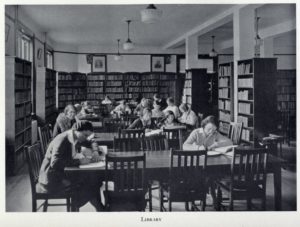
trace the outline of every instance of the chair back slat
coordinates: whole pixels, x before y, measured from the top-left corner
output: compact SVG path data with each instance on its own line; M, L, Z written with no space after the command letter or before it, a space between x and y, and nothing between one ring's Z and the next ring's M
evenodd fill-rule
M118 132L119 128L126 128L126 125L123 119L121 118L104 118L103 121L104 131L107 132Z
M258 185L265 184L266 174L266 167L268 154L266 148L250 148L244 147L246 148L234 148L233 157L231 167L231 176L233 184L231 185L234 187L241 186L250 187L254 185Z
M163 128L163 132L166 137L168 141L168 143L170 147L171 148L179 150L183 148L183 131L187 129L185 128L175 128L173 129Z
M134 138L114 138L113 145L114 151L141 151L143 147L142 146L142 139Z
M45 154L47 150L47 148L52 139L52 133L49 125L46 125L42 127L38 127L38 132L39 138L41 145L41 150L43 155L45 155Z
M228 134L227 136L231 139L234 145L239 145L241 140L241 138L243 127L243 123L230 122L230 124Z
M145 151L158 151L169 150L168 140L167 139L165 135L152 135L154 136L144 137L142 141L143 149Z
M36 191L35 187L38 182L39 174L40 169L43 161L43 158L41 150L41 146L40 142L37 142L36 144L29 146L25 147L26 156L28 167L30 179L32 190L33 193L37 192Z
M119 138L143 138L145 134L145 130L143 129L125 129L119 128L118 130L118 134Z

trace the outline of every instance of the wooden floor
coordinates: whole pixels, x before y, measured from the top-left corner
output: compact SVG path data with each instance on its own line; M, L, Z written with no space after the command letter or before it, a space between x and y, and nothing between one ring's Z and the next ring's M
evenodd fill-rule
M24 167L17 176L9 177L6 180L6 212L31 212L31 192L29 176L27 171L27 167ZM285 146L283 154L285 158L289 161L289 165L284 169L282 169L282 209L285 211L296 211L296 171L295 173L296 148L293 146L289 147ZM274 193L273 186L273 178L270 174L267 179L267 210L271 211L274 210L274 206L273 197ZM153 212L159 211L158 192L154 190L153 197ZM92 205L88 203L84 207L80 208L80 212L94 212L95 210ZM184 204L174 203L173 207L173 211L185 211ZM65 207L50 207L49 212L67 211ZM213 209L210 196L208 196L207 203L208 203L207 210L209 211L213 211ZM246 209L243 203L239 203L241 204L237 204L237 209L240 210Z

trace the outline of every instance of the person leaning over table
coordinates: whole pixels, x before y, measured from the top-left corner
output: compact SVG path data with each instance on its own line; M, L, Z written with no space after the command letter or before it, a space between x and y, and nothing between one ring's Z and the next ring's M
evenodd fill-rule
M178 118L178 121L189 126L195 126L198 120L197 116L194 111L193 111L189 108L188 108L187 104L183 103L179 106L179 109L182 114L181 117Z
M71 129L72 125L76 122L75 115L76 117L76 111L74 106L70 104L65 107L64 112L59 114L56 120L56 122L53 129L53 138L54 138L59 134L66 131L67 130Z
M213 150L218 147L228 146L233 144L231 140L228 138L222 135L217 131L217 127L215 121L215 117L213 116L209 116L202 120L201 124L201 128L198 128L192 131L185 142L184 141L183 148L185 150L198 150L204 147L208 150Z
M171 110L165 112L165 118L161 121L159 125L161 128L165 128L172 127L180 125L180 124L177 119L176 119L174 114Z
M87 121L81 121L75 123L70 130L68 130L60 134L51 141L48 147L43 161L41 167L39 175L38 183L39 190L46 192L59 193L60 191L73 190L75 191L75 185L71 185L70 181L66 177L64 173L64 168L67 167L77 166L101 160L100 155L97 151L93 152L91 157L85 157L82 153L78 152L82 145L87 145L92 146L92 142L86 140L93 133L93 127L91 122ZM89 201L97 210L101 210L101 204L99 192L99 186L93 185L89 182L85 182L82 178L76 184L79 188L76 187L76 194L75 201L71 201L79 208Z
M139 116L142 116L143 112L144 109L146 108L150 108L150 100L145 98L142 98L140 104L138 104L134 111L134 115L135 114Z
M150 109L148 108L146 108L143 110L143 114L130 125L129 125L128 129L145 129L145 132L148 132L152 130L153 129L157 129L157 127L153 119L152 118L152 113Z

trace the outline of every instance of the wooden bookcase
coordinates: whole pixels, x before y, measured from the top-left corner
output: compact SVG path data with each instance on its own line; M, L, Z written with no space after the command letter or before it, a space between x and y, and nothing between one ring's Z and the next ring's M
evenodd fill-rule
M124 89L123 78L123 74L118 72L110 72L112 73L107 73L106 77L105 88L105 94L109 96L111 99L115 100L119 100L124 99Z
M238 61L238 117L237 121L243 123L242 142L253 144L257 144L257 140L275 131L277 124L277 115L276 110L277 106L276 99L276 83L277 63L277 59L273 58L255 58L251 59L243 60Z
M37 69L36 92L36 113L37 115L44 124L49 123L53 125L54 125L57 116L56 105L56 71L43 67L38 67Z
M159 86L160 74L156 73L144 73L141 75L142 85L142 93L144 98L149 98L150 100L153 96L155 94L159 92Z
M6 133L6 174L9 175L15 174L25 162L24 146L31 144L31 114L32 110L31 95L31 90L32 68L31 62L14 57L6 57L5 78L5 95Z
M123 75L124 83L123 81L124 88L124 98L128 100L133 99L138 99L142 93L142 87L141 74L137 72L128 72Z
M91 105L95 107L99 107L100 102L99 101L104 99L105 96L104 89L106 77L106 73L91 73L87 74L87 99L90 103Z
M210 76L207 75L207 69L195 69L197 68L193 69L186 70L186 74L182 98L182 102L187 104L190 105L192 110L197 113L201 113L205 116L212 114L211 90L211 80Z
M71 104L81 103L83 101L87 100L87 83L86 74L75 72L68 73L66 72L59 72L58 75L58 108L61 113L64 109L66 105Z
M219 82L218 85L218 106L219 126L219 131L224 134L228 134L230 122L234 120L234 93L233 72L233 62L228 62L230 63L225 63L219 64L218 75Z

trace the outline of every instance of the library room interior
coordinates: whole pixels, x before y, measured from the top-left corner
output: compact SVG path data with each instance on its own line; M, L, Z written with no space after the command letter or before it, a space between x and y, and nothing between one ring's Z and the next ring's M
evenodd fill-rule
M5 162L5 212L104 212L127 211L161 212L182 211L297 211L296 166L296 3L268 4L169 4L79 5L5 5Z

